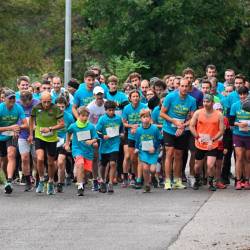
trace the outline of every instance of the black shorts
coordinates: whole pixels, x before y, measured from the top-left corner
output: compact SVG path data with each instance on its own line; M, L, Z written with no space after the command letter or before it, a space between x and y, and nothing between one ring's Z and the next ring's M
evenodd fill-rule
M188 150L193 151L197 150L196 149L195 144L195 139L193 135L190 130L189 130L185 132L187 136L188 146Z
M47 142L42 140L38 138L35 138L35 150L41 149L45 151L48 155L52 157L56 157L57 153L57 142Z
M223 159L224 153L223 155L223 150L217 150L217 154L216 159L221 160Z
M205 150L203 150L196 148L195 156L195 160L202 160L206 157L204 156L208 156L217 157L218 151L217 147L216 149L209 150L211 151Z
M163 133L165 147L173 147L178 150L182 150L186 149L188 144L187 137L186 133L184 131L184 134L180 136L177 137L177 136L167 133L164 130Z
M127 130L125 130L123 142L123 145L128 145L128 132L125 131Z
M6 157L7 155L7 148L11 146L17 148L18 142L18 140L12 137L9 140L5 141L0 141L0 157Z
M128 139L128 147L131 148L135 148L135 140Z
M60 153L61 154L66 156L68 153L64 148L62 145L61 147L59 147L56 149L57 153L57 157Z
M112 153L105 154L101 154L101 165L104 167L106 167L108 163L112 161L117 162L119 157L119 152L110 152Z

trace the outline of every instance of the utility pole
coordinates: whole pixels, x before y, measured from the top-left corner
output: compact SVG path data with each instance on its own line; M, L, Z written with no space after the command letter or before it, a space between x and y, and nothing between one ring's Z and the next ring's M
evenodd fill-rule
M67 84L71 78L71 70L72 66L71 53L71 0L66 0L65 5L65 52L64 71L64 85L66 89L67 85Z

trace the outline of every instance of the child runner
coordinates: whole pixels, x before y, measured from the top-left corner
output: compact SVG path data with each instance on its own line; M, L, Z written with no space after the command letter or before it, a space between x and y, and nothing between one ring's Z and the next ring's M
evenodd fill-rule
M88 109L84 107L80 107L77 111L78 111L78 117L76 122L70 125L68 129L67 137L66 138L65 148L68 152L70 148L70 138L73 133L72 146L72 154L75 159L75 165L77 173L78 190L77 192L78 196L84 196L84 183L85 171L92 171L92 165L94 154L94 145L97 141L98 136L97 136L95 128L92 124L88 122L89 113Z
M160 132L156 125L152 124L151 123L151 119L150 110L148 109L144 109L140 111L140 116L142 124L137 130L136 133L135 138L136 144L136 148L139 152L139 159L141 163L143 169L144 187L144 192L146 193L150 192L150 171L152 175L152 179L155 178L156 166L158 158L159 152L159 148L160 144L161 136Z
M106 112L106 114L101 117L97 123L96 128L98 135L101 139L99 151L101 155L101 176L102 180L100 190L100 192L105 193L106 191L106 180L105 171L108 164L110 168L109 171L109 177L108 192L113 194L113 181L116 175L117 160L119 156L120 138L120 134L123 128L122 123L121 117L115 114L116 104L112 101L107 101L104 105Z

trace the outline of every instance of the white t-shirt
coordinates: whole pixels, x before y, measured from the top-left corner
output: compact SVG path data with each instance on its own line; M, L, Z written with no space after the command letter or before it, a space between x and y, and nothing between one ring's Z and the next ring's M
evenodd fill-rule
M95 125L98 121L101 116L105 114L105 112L104 103L102 106L98 106L96 103L96 100L94 100L88 104L87 107L90 112L89 119L90 122ZM106 101L104 98L104 102Z

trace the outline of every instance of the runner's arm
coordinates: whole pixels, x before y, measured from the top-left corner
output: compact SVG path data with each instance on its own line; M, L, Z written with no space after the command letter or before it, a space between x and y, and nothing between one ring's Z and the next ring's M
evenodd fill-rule
M191 119L189 127L191 132L196 139L199 137L199 136L196 130L196 126L199 114L199 110L197 110L193 115Z

